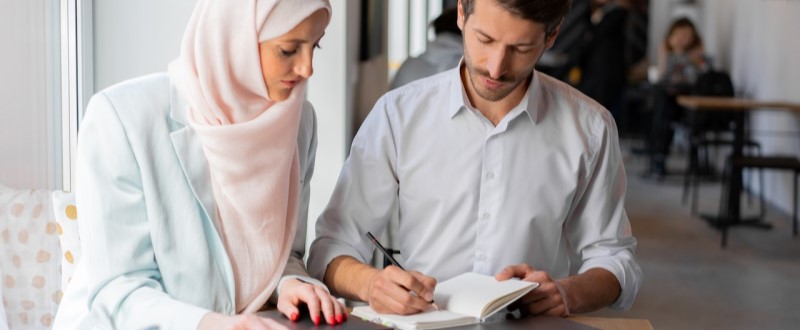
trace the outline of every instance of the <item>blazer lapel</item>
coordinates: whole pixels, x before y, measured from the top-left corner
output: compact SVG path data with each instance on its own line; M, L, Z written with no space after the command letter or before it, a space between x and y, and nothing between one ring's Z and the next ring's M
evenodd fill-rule
M216 203L210 179L210 173L209 166L200 142L195 132L186 122L186 107L177 96L173 86L171 101L171 115L174 120L181 124L181 127L173 131L170 135L182 168L195 196L202 206L209 219L211 219L215 227L217 227L218 221Z
M211 182L209 166L200 142L194 130L187 123L187 106L178 95L174 85L171 85L171 102L170 116L177 123L170 134L176 154L188 182L196 199L197 199L216 232L215 237L208 238L216 241L214 250L220 259L219 265L223 268L223 272L227 277L227 292L232 305L235 301L234 277L231 264L220 235L218 212ZM224 306L229 307L231 313L236 311L234 306Z

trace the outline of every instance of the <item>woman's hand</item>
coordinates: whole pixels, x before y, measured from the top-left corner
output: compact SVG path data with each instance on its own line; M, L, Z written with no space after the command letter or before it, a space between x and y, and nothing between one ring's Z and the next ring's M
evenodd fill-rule
M280 290L277 307L279 311L293 321L298 321L300 312L298 307L301 303L305 303L308 308L310 316L315 325L320 325L320 313L321 311L326 322L331 325L335 325L343 323L347 318L344 306L324 289L315 285L303 282L297 279L289 279L284 282Z

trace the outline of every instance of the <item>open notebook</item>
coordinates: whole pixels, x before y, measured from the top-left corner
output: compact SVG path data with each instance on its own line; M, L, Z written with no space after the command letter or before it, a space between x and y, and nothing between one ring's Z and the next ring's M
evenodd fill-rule
M354 307L352 315L388 326L404 329L433 329L471 324L481 322L493 314L507 306L540 285L534 282L525 282L514 279L503 281L496 281L494 277L475 273L466 273L437 284L434 295L434 300L441 310L437 311L430 311L413 315L379 314L367 306Z

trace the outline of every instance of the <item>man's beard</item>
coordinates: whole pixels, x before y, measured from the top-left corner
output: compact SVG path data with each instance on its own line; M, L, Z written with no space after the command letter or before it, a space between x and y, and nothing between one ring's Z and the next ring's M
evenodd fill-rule
M474 67L469 60L465 56L465 64L469 73L469 79L474 91L482 98L488 101L496 102L503 99L516 89L527 77L517 77L509 74L505 74L496 79L491 78L488 71L480 69ZM493 90L485 87L484 83L477 81L483 78L487 78L504 84L499 89Z

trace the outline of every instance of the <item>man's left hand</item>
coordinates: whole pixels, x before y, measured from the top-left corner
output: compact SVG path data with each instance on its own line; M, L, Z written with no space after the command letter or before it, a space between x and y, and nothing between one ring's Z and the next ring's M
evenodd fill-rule
M494 277L499 281L506 280L512 278L518 278L524 281L533 282L539 282L539 286L508 307L509 310L519 309L523 315L546 315L563 317L569 314L565 295L559 287L560 285L550 277L547 272L535 269L529 265L525 264L507 266Z

